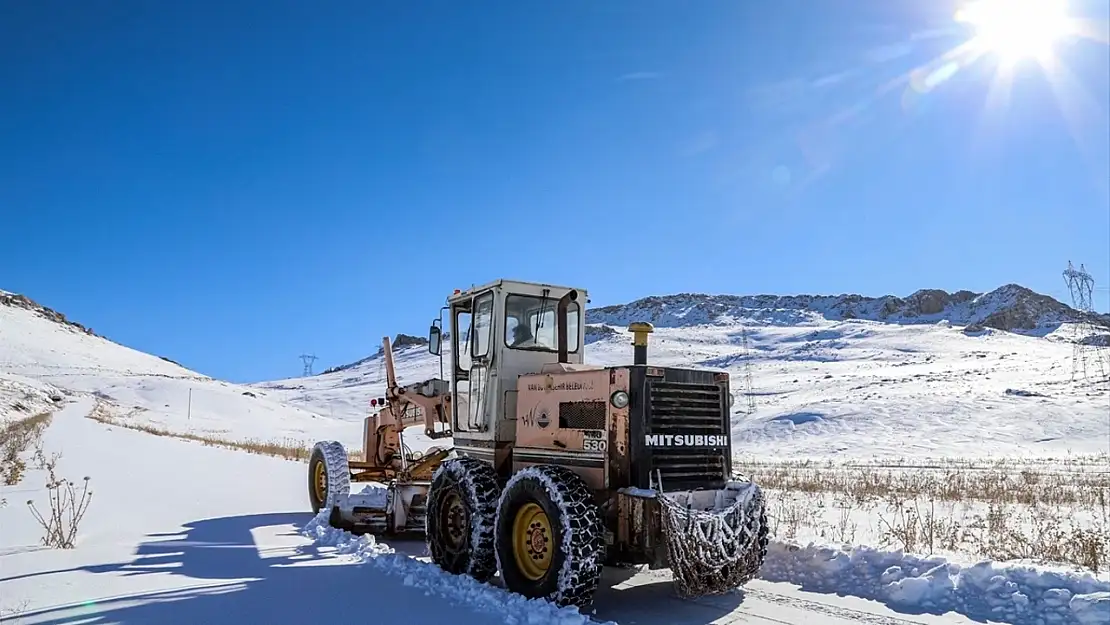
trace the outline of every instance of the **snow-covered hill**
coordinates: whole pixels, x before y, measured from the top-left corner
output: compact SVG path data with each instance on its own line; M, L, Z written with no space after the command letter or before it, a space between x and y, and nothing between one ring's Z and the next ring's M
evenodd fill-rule
M624 329L630 321L648 320L657 326L649 347L649 359L660 364L705 367L731 372L735 391L743 395L745 371L750 371L755 412L747 414L745 397L740 396L734 407L734 447L738 454L805 458L839 456L866 457L981 456L1005 454L1040 455L1106 451L1108 396L1107 385L1072 384L1072 346L1069 340L1084 315L1055 300L1012 284L984 294L919 291L908 297L720 296L690 294L647 298L623 305L588 310L587 362L609 365L631 361L630 337ZM384 392L384 366L379 352L341 369L317 376L259 383L254 386L285 402L354 423L364 417L370 399ZM395 350L399 377L404 384L440 375L440 362L421 345Z
M733 418L735 452L782 457L1050 455L1105 451L1109 398L1106 385L1081 385L1071 382L1072 332L1083 315L1062 303L1019 286L1008 285L985 294L920 291L908 297L670 295L588 310L587 362L610 365L631 360L630 338L624 329L631 320L649 320L657 326L648 353L659 364L705 367L731 372L738 397ZM225 438L307 442L332 437L358 449L370 399L384 394L384 369L379 346L368 348L369 356L321 375L241 385L215 380L163 359L119 345L25 297L0 292L0 412L32 414L47 410L68 395L96 394L115 417L170 430ZM395 358L402 383L440 376L440 363L416 337L399 337ZM748 413L744 385L745 373L751 373L754 412ZM416 427L409 444L423 446Z
M512 595L497 586L450 575L429 564L421 541L360 539L322 526L306 512L305 465L117 427L118 422L233 439L336 438L356 447L370 397L381 395L383 370L375 345L369 357L327 374L246 386L226 383L110 341L29 300L4 294L0 301L0 416L3 420L52 411L41 445L44 458L60 454L58 476L76 481L88 474L94 495L72 551L39 546L42 533L25 501L49 510L51 476L29 448L21 451L27 470L14 484L0 486L0 621L26 624L99 623L232 623L248 617L272 624L366 619L369 604L379 618L418 624L513 622L539 625L757 623L854 623L966 625L976 622L1093 624L1105 622L1110 612L1110 586L1090 574L988 562L947 561L892 549L773 543L760 576L740 592L688 601L674 597L666 571L609 571L589 615ZM1105 449L1107 391L1071 384L1067 318L1036 314L1033 333L1021 334L986 328L968 331L947 319L913 323L836 318L810 308L717 306L701 296L675 296L659 310L649 356L655 362L729 370L737 384L750 364L757 410L745 415L742 399L733 418L736 450L784 457L898 455L980 456L986 453L1044 454ZM622 322L648 314L642 302L592 313L587 360L608 365L630 361L631 346ZM396 353L399 376L405 383L439 375L439 362L416 341ZM102 424L86 417L107 409L115 422Z
M1052 298L1015 284L1008 284L987 293L979 294L964 290L951 293L937 289L920 290L903 299L890 295L876 298L857 295L819 296L804 295L792 296L759 295L749 296L687 294L645 298L626 304L598 308L588 311L588 323L624 326L633 321L648 321L659 327L682 327L740 319L760 325L804 325L818 320L841 321L856 319L902 324L922 324L946 321L954 325L992 328L1026 334L1048 334L1064 324L1087 320L1110 327L1110 320L1082 313Z
M221 381L192 371L170 361L117 344L25 297L0 292L0 416L18 413L32 414L48 410L65 396L95 395L110 416L128 423L148 425L173 431L237 440L280 441L285 440L310 441L329 436L345 437L356 447L360 436L328 417L266 397L257 390Z

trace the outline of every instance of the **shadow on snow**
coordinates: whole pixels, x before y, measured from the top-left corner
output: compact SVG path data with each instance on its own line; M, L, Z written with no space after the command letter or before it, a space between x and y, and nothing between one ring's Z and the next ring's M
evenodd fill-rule
M190 578L173 588L87 600L83 602L28 611L20 615L27 624L60 625L77 621L87 625L137 624L184 625L234 623L306 623L352 621L439 625L446 623L501 623L505 616L479 611L463 602L442 599L421 588L407 585L402 575L334 560L298 534L313 516L305 513L277 513L208 519L187 524L181 531L149 535L129 562L87 566L74 571L123 577L152 575ZM634 575L632 570L607 569L593 608L585 611L591 618L644 624L705 625L738 607L743 600L742 591L714 597L711 604L681 600L672 593L670 580L614 589ZM385 540L401 557L422 557L426 551L423 540ZM270 537L288 540L288 546L264 547L255 543L254 530L271 527ZM497 578L484 589L497 594L504 593ZM51 575L70 571L52 571L34 575ZM413 566L435 566L414 561Z

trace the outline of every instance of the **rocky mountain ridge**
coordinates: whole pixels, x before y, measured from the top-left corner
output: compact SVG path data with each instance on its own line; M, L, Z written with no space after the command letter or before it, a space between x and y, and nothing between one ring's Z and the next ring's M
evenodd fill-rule
M100 336L91 329L77 322L67 319L64 314L42 305L23 295L0 290L0 305L6 305L25 309L35 313L39 316L86 334L93 336Z
M817 318L836 321L856 319L903 324L947 322L972 329L989 328L1020 333L1040 334L1050 332L1062 324L1084 321L1110 329L1110 315L1086 314L1052 298L1016 284L1007 284L985 294L963 290L951 293L938 289L922 289L904 298L895 296L868 297L854 294L777 296L773 295L713 295L692 293L647 297L626 304L601 307L587 311L587 324L623 326L633 321L648 321L659 327L685 327L742 320L746 323L773 325L791 325L804 324Z
M730 295L687 293L646 297L624 304L587 309L587 343L602 340L633 321L648 321L659 327L676 328L736 322L754 325L805 325L822 318L836 321L856 319L902 324L934 323L944 321L975 331L988 328L1025 334L1048 334L1065 323L1088 322L1095 326L1099 335L1080 340L1101 343L1110 339L1104 332L1110 333L1110 314L1084 313L1053 298L1016 284L1007 284L984 294L963 290L951 293L938 289L921 289L903 298L891 295L872 297L855 294L829 295ZM0 304L27 309L44 318L92 336L100 336L91 329L25 296L0 290ZM403 334L396 334L392 344L397 350L427 346L427 338ZM380 347L374 354L353 362L325 369L320 375L351 369L382 356Z

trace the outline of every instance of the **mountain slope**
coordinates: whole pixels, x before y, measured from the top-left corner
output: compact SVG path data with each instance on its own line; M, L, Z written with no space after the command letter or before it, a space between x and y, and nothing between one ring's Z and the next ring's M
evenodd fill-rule
M748 415L743 396L734 407L733 428L735 452L794 457L932 455L1046 454L1106 450L1110 401L1105 386L1082 386L1070 383L1072 345L1064 340L1082 315L1058 302L1013 285L983 295L921 291L907 298L726 296L678 295L642 299L623 306L588 310L587 362L610 365L631 361L630 338L622 327L630 320L648 319L657 325L648 354L655 363L730 371L735 391L742 395L745 370L750 370L756 411ZM25 298L4 293L0 301L0 412L32 414L47 410L68 395L96 395L114 418L176 431L239 439L314 441L331 437L357 449L370 399L384 395L384 367L380 353L320 375L238 386L209 378L170 362L114 343ZM404 383L440 376L440 364L419 340L405 337L395 354L399 378ZM1020 333L991 329L990 323L1019 326ZM409 444L422 446L414 427Z
M1065 341L1082 315L1057 301L1013 284L985 294L920 291L907 298L730 296L682 295L654 297L587 311L587 362L613 366L631 361L630 337L623 328L633 320L649 320L657 326L649 347L649 360L664 365L704 367L731 372L734 390L742 394L745 367L752 373L755 413L746 414L744 397L734 405L733 436L735 453L803 458L841 456L980 456L1004 454L1054 454L1105 451L1110 427L1105 419L1110 402L1105 385L1095 387L1071 384L1071 344ZM364 416L370 399L384 393L384 366L378 353L338 372L254 385L283 401L343 420L357 421ZM421 345L396 351L399 379L405 384L439 375L439 361ZM994 326L1012 327L1016 332L997 330Z
M169 430L230 439L285 440L310 441L329 436L345 437L350 444L357 446L360 436L329 418L267 398L263 392L203 376L167 360L114 343L25 297L0 293L0 417L10 413L35 413L50 409L66 395L98 397L103 414L126 423L148 425Z
M587 319L590 324L625 325L633 321L648 321L659 327L683 327L742 318L751 324L796 325L818 320L837 321L855 319L904 324L934 323L944 321L963 326L978 326L1029 334L1043 335L1056 330L1063 324L1086 320L1109 327L1106 319L1082 313L1052 298L1015 284L1009 284L984 294L960 291L951 294L939 289L920 290L905 298L892 296L868 297L857 295L823 296L781 296L765 295L751 296L684 294L645 298L626 304L588 310Z

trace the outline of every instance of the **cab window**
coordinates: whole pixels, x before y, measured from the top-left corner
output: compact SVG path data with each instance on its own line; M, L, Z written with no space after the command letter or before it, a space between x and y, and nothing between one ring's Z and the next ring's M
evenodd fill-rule
M494 299L492 293L487 293L478 297L475 301L475 308L471 348L471 353L474 358L480 358L488 355L491 337Z
M505 345L511 349L554 353L558 351L557 316L557 299L511 294L506 297L505 330ZM580 308L577 302L572 302L567 309L567 320L568 330L567 347L569 353L577 353L580 317Z

